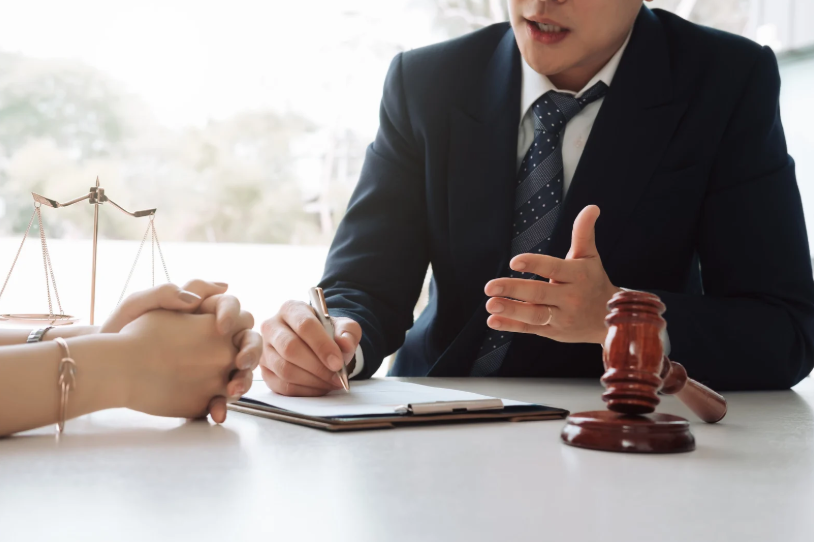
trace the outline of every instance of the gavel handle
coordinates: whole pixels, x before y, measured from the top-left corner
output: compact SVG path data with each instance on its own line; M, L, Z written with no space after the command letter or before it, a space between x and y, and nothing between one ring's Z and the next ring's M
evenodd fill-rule
M661 392L668 395L674 395L700 418L707 423L715 423L723 419L727 412L727 404L725 398L706 386L688 377L686 370L681 364L671 361L665 355L662 373L663 385Z

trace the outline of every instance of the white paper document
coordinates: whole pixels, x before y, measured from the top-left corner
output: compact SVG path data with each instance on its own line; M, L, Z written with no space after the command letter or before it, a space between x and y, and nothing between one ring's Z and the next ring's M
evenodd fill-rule
M429 403L443 401L469 401L493 398L469 392L427 386L392 380L371 379L362 381L352 381L350 394L341 390L333 391L322 397L288 397L271 392L262 380L256 381L245 397L264 404L308 416L323 417L337 417L388 414L399 414L406 404ZM528 403L503 399L504 406L530 405Z

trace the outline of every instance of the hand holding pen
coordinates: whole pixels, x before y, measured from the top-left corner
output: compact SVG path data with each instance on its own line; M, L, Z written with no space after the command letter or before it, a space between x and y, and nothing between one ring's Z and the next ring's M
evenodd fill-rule
M271 390L282 395L295 396L320 396L334 390L344 389L341 378L338 374L353 358L362 335L362 330L358 323L348 318L333 317L329 320L334 328L333 337L329 334L312 307L300 301L289 301L284 303L277 315L265 322L262 327L264 342L264 352L261 361L261 372L264 380Z
M330 337L335 337L335 332L334 327L328 309L323 290L317 286L309 290L310 304L326 333ZM350 392L348 376L345 363L343 363L340 370L336 373L345 391Z

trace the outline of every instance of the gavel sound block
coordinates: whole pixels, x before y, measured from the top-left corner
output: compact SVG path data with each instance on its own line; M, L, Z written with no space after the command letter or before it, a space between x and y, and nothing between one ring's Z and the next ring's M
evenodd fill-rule
M725 399L714 391L689 378L683 366L668 359L664 354L660 335L667 325L662 317L666 307L657 296L644 292L624 291L615 295L609 303L610 314L605 318L608 329L603 359L606 371L601 380L606 389L602 397L607 404L607 411L591 411L570 415L560 437L568 445L606 451L650 453L688 452L695 449L695 441L686 419L668 414L652 414L660 401L657 392L675 395L706 423L715 423L725 416L727 407Z

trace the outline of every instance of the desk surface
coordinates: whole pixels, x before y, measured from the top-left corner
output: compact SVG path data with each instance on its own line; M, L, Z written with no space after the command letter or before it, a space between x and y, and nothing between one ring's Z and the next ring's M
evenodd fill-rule
M673 398L665 398L661 410L690 417L698 448L690 454L651 456L604 453L567 447L558 440L563 421L440 426L335 434L231 412L225 426L158 418L122 410L97 413L69 423L67 435L57 444L49 427L0 441L0 531L4 540L154 541L159 540L327 540L372 541L563 540L588 541L637 540L671 541L726 540L814 540L814 381L807 379L792 392L729 393L729 414L722 424L709 426L700 422ZM408 379L416 382L565 407L572 411L602 408L599 383L578 381L470 379Z

